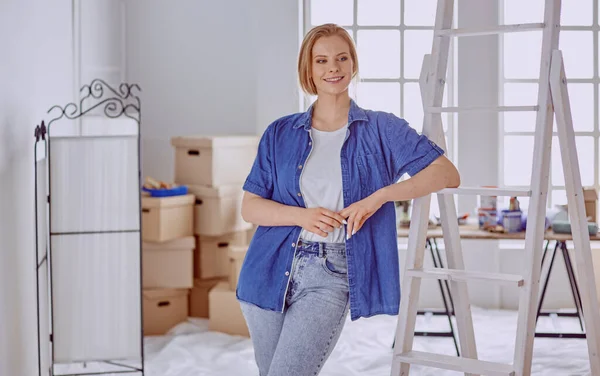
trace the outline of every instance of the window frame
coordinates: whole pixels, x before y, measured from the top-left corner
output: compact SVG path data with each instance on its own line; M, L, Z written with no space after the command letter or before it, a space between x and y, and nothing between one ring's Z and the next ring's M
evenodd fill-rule
M573 25L561 26L559 31L583 31L592 33L593 51L593 76L589 78L567 78L567 84L591 84L593 88L593 131L575 131L575 137L587 136L593 138L593 183L592 187L600 190L600 153L599 149L600 135L599 115L600 101L599 53L600 29L598 12L599 8L597 1L592 1L592 24L588 26ZM533 136L535 131L506 132L505 127L504 113L499 113L498 142L498 180L500 185L512 188L528 188L530 185L506 185L504 160L505 154L504 141L506 136ZM505 78L504 56L505 52L504 40L504 33L499 37L499 63L498 67L499 87L499 105L504 106L505 84L539 84L539 78ZM565 185L555 185L552 181L552 165L551 163L549 177L547 207L550 208L554 206L553 193L557 191L562 191L566 189ZM505 0L499 0L498 5L499 24L504 24L505 6ZM581 166L588 161L579 160L579 165ZM558 136L557 132L553 131L552 136ZM570 97L571 104L574 98ZM530 103L521 103L526 106Z
M353 0L353 25L338 25L349 31L358 46L358 32L365 30L398 30L400 34L400 78L361 78L357 83L357 87L362 83L398 83L400 87L400 112L404 117L404 104L405 84L409 83L418 84L418 78L404 78L405 32L415 30L434 30L434 26L405 25L404 9L406 1L419 1L417 0L400 0L400 25L396 26L382 25L374 25L364 26L358 25L358 0ZM457 58L457 51L453 37L450 48L445 92L447 97L448 106L452 106L456 103L457 93L457 86L455 82L457 71L455 62ZM458 117L456 113L449 113L442 116L443 123L447 128L445 132L447 146L446 155L450 160L456 160L455 150L457 149L456 124ZM301 15L300 39L299 47L303 37L314 25L311 24L311 2L316 0L299 0ZM314 99L304 94L299 87L299 111L306 111ZM456 14L457 6L455 2L454 17L454 23L456 23ZM415 119L406 119L410 124ZM355 98L351 91L351 97Z

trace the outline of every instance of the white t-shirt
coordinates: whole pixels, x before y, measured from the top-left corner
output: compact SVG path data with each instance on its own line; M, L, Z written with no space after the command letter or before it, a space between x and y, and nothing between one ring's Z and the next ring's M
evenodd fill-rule
M346 138L348 126L346 125L338 130L331 132L322 131L311 128L312 150L301 173L300 186L304 199L307 208L322 207L337 212L344 208L342 185L341 160L341 148ZM326 238L302 229L300 237L305 240L318 242L345 243L345 228L342 226L329 233Z

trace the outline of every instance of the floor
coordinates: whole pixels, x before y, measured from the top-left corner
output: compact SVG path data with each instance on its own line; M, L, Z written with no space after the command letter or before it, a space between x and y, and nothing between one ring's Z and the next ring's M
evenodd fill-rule
M191 319L173 328L169 336L147 337L145 376L258 376L254 362L252 345L250 339L207 331L207 320ZM396 323L395 317L379 316L354 322L348 320L338 344L322 371L321 376L387 376L390 372L391 349ZM577 376L590 375L586 341L578 339L557 339L535 338L532 375L565 376ZM512 311L485 310L473 307L473 315L479 358L485 360L511 363L513 354L516 325L516 313ZM414 350L427 351L455 355L455 350L451 338L416 337ZM578 322L571 318L547 318L540 318L537 329L545 331L575 331L579 329ZM416 330L447 330L447 320L443 317L419 316ZM463 375L455 372L412 366L410 375L439 376ZM57 369L61 374L81 371L76 365ZM101 370L98 365L88 365L86 372Z

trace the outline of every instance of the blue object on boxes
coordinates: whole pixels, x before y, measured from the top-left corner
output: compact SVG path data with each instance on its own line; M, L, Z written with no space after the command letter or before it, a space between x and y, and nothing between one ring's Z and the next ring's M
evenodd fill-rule
M145 187L142 187L142 190L149 193L153 197L169 197L173 196L186 195L188 192L188 187L183 185L174 188L168 189L149 189Z

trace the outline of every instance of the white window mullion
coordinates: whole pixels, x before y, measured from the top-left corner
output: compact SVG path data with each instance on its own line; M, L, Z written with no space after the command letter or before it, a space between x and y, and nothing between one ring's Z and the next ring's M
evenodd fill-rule
M592 113L582 117L576 115L574 122L579 117L579 122L575 124L575 137L586 145L582 153L593 156L593 185L597 190L600 186L600 116L599 105L600 101L599 53L599 46L598 1L592 1L592 25L576 25L578 9L583 23L589 23L589 9L573 8L574 4L563 4L563 10L570 5L569 22L575 25L561 26L561 31L565 31L566 45L561 46L566 61L567 83L576 85L589 84L587 88L583 86L573 86L570 95L571 108L576 112L579 98L583 100L589 100L588 91L591 85L589 94L593 96ZM516 0L501 0L499 4L500 8L500 24L510 23L504 17L506 11L511 21L528 22L534 16L526 12L533 11L532 4L522 7L523 3ZM506 72L504 64L507 50L505 43L505 35L500 38L500 66L499 73L501 85L500 104L505 105L504 100L506 84L538 84L538 78L506 78ZM505 184L509 166L504 166L504 140L510 136L531 136L533 132L514 132L506 130L506 118L503 113L499 115L501 121L499 149L500 177L499 181ZM579 40L576 33L581 33L581 40L588 41L591 35L593 47L586 51L593 51L589 57L592 61L574 60L572 45L567 42ZM564 185L553 184L552 166L550 172L548 205L556 204L556 192L560 196L565 189ZM581 168L581 166L589 166L589 157L579 162L583 177L589 177L590 170ZM591 145L580 137L591 137L593 152L587 148ZM590 72L589 63L593 63L591 77L585 77ZM560 157L554 157L554 163L561 163ZM585 128L589 121L593 123L591 128ZM513 74L517 72L513 63ZM555 131L552 136L557 136ZM506 7L509 3L511 8ZM576 74L574 78L572 71ZM559 181L562 179L553 179Z
M367 0L338 0L327 2L320 0L300 0L304 11L302 37L313 26L313 20L318 23L333 22L343 27L350 32L359 51L359 59L365 60L365 47L373 46L373 42L365 41L370 33L381 32L382 37L386 37L385 32L389 32L387 45L383 46L386 42L381 42L383 48L373 48L373 53L382 54L378 61L382 62L382 67L388 68L387 78L379 69L374 70L374 62L370 68L365 69L366 64L361 64L359 81L356 94L351 90L351 97L354 93L360 106L362 86L367 93L381 92L390 94L393 86L397 84L398 92L394 96L399 96L399 104L394 97L390 102L378 101L384 111L396 111L419 131L422 125L422 118L416 117L415 105L420 107L420 100L407 99L407 93L414 95L421 94L418 90L418 74L415 75L416 61L421 65L422 53L430 53L430 42L427 42L427 48L413 52L414 47L418 49L424 46L425 31L434 31L434 19L428 20L431 10L431 3L427 6L421 4L420 0L399 0L399 4L389 4L389 9L398 9L399 17L388 16L391 14L398 15L395 10L391 13L377 13L381 10ZM445 115L444 120L448 149L448 156L453 159L456 141L453 115ZM453 83L455 66L451 55L447 80L446 97L449 106L453 104L456 97ZM390 58L398 59L398 66L391 67L395 64L383 65L389 59L380 51L387 51L398 47L395 43L398 37L393 35L393 31L399 34L399 42L398 56L395 51ZM309 97L302 101L305 110L312 102ZM406 45L407 31L412 34L407 37L411 38L407 51ZM406 13L407 3L410 15ZM407 105L413 110L407 112ZM401 73L396 77L397 68ZM323 12L315 15L311 12ZM410 42L416 46L410 48ZM373 109L370 105L364 107ZM360 43L368 43L366 46Z

